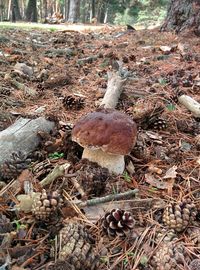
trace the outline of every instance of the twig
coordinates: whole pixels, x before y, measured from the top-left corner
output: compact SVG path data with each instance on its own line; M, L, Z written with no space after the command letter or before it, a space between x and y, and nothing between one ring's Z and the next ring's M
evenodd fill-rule
M132 198L133 196L134 195L138 193L138 189L134 189L123 193L115 194L111 194L107 196L99 198L92 199L85 202L78 202L77 205L78 207L93 206L103 203L119 200Z
M43 179L40 183L42 187L46 186L46 185L50 184L56 179L59 177L64 176L65 173L69 168L71 164L70 163L66 163L64 164L59 166L59 165L56 166L51 173L48 174L46 178Z
M36 96L37 92L35 89L27 87L27 86L23 84L12 78L11 77L8 73L7 75L6 73L5 78L7 80L14 86L18 89L23 91L25 96L29 96L33 97Z
M75 177L71 177L70 180L74 186L80 194L82 197L83 198L87 197L86 196L86 194L81 186L78 182L76 178Z

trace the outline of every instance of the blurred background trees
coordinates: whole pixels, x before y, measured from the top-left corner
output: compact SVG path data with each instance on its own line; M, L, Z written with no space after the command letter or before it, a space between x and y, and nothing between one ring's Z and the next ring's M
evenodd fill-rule
M196 32L200 32L200 0L0 0L0 21L10 20L14 21L24 20L32 22L45 22L54 23L67 22L74 23L78 22L83 23L108 23L120 25L131 24L139 24L145 26L160 24L166 18L161 30L172 30L179 31L189 26L195 27Z
M90 23L94 17L96 22L100 23L127 24L131 24L139 22L143 22L147 24L152 22L155 23L161 21L164 17L166 13L168 4L171 0L0 0L0 21L11 20L16 21L22 20L44 22L46 18L58 15L65 21L73 22Z

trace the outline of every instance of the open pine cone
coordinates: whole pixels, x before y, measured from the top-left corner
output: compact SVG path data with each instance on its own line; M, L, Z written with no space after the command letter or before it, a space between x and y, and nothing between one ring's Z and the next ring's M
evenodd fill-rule
M86 192L87 196L91 195L97 197L101 196L105 189L107 180L108 180L109 176L109 172L107 168L103 168L96 163L95 162L91 162L87 159L83 159L75 166L79 169L76 171L77 175L77 179L80 184Z
M199 270L200 268L200 259L195 259L190 263L189 268L191 270Z
M199 248L200 246L200 228L198 227L190 227L187 229L187 233L188 237L192 243L194 245Z
M40 196L39 197L35 197L33 203L32 208L32 212L37 220L44 220L42 221L49 220L52 216L54 219L56 214L57 216L60 206L61 208L62 200L58 192L56 191L54 191L49 194L47 194L45 189L44 188Z
M135 222L130 212L125 211L125 210L118 209L114 209L110 212L106 213L104 218L102 220L102 225L103 231L107 234L112 237L120 236L121 237L125 237L131 231L134 226Z
M18 152L13 152L10 160L5 162L4 164L0 166L0 178L2 178L4 180L11 180L12 178L16 178L22 171L28 167L32 160L26 157L28 156L20 151Z
M181 244L177 244L170 242L169 243L165 243L160 246L157 251L154 257L153 256L153 261L152 263L155 268L153 269L158 270L176 270L181 269L177 266L182 262L181 259L183 255L184 257L184 249L182 245Z
M176 236L175 230L171 229L169 230L165 228L161 228L157 230L156 233L155 241L156 243L160 243L161 241L167 243L171 242L173 240L177 239L177 234Z
M174 229L175 231L180 232L184 230L195 218L197 213L194 203L189 199L184 199L183 201L175 203L170 203L165 209L163 215L163 220L164 224L168 226L168 228Z
M67 95L69 96L64 97L63 102L64 107L68 110L74 109L75 110L79 110L83 108L84 106L84 98L80 97L76 97L71 95Z
M167 128L167 124L165 120L161 118L157 117L159 118L157 118L150 122L152 123L149 124L149 128L151 128L155 130L165 130Z
M59 259L60 261L64 261L70 264L74 267L74 270L86 270L90 269L91 270L96 269L96 267L98 263L98 257L95 252L93 247L94 241L92 237L83 225L72 221L67 223L64 228L62 228L59 234L59 242L60 240L59 247L60 247L59 254Z

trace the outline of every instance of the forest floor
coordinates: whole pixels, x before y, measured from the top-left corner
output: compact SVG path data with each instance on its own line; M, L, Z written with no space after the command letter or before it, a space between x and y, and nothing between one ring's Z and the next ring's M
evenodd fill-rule
M41 134L41 143L38 149L27 157L20 157L20 153L14 153L19 158L0 166L0 269L88 269L130 270L139 269L195 269L192 264L200 265L200 252L200 121L181 102L180 97L185 94L200 103L200 52L199 39L189 31L179 36L173 33L161 33L158 29L134 31L115 27L106 27L80 32L75 28L70 30L46 31L39 29L26 30L22 29L2 29L0 35L0 131L6 129L20 117L33 119L43 116L57 124L51 135ZM126 159L126 171L120 176L110 175L107 170L85 160L81 160L82 148L71 140L71 129L80 117L98 108L107 87L108 71L115 72L122 65L120 74L124 79L123 92L116 108L127 114L138 124L138 137L136 145ZM56 169L70 162L70 168L56 177ZM135 221L133 229L129 228L125 215L131 215ZM40 183L53 171L53 182L44 185ZM111 196L112 202L99 203L99 197ZM117 195L126 192L124 200L116 200ZM95 205L90 205L88 200L96 198ZM119 236L128 230L126 237ZM116 237L108 235L111 230ZM49 206L53 213L46 211ZM121 209L111 213L111 209ZM102 219L107 212L107 220ZM54 191L58 191L58 198Z

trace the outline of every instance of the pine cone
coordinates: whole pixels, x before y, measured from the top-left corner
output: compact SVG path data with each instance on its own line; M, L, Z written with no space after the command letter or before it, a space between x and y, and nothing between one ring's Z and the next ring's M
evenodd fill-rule
M87 159L83 159L74 167L79 169L76 171L77 175L77 179L85 191L86 191L87 195L91 195L97 197L101 196L102 194L105 190L106 184L110 174L109 173L108 169L104 168L103 168L96 163L88 161Z
M78 223L73 222L65 225L66 226L60 230L59 237L60 241L59 245L61 248L59 252L59 260L62 261L66 261L73 266L75 270L86 270L91 269L91 270L95 269L96 266L98 261L98 257L95 253L93 248L94 240L83 225Z
M71 95L67 95L69 96L64 97L63 102L63 106L64 104L65 109L70 110L70 109L79 110L83 108L84 106L84 98L80 97L75 97Z
M158 270L176 270L180 269L178 266L178 262L179 264L181 263L181 259L183 255L184 251L183 246L180 244L176 244L171 242L169 243L165 243L160 246L155 255L153 258L153 264L155 268L153 269Z
M169 228L173 229L178 232L180 232L184 230L195 218L197 213L194 203L189 199L186 199L182 201L177 203L170 203L165 209L163 215L163 220L164 224L168 226Z
M45 220L49 221L52 218L56 219L55 218L55 217L58 213L60 206L61 208L62 202L62 198L61 200L59 193L56 191L51 192L53 193L47 194L45 189L43 189L42 192L39 197L35 197L32 207L32 212L37 220L41 220L45 221Z
M193 244L194 245L200 247L200 228L198 227L189 227L187 230L187 234L190 240Z
M125 211L125 210L118 209L114 209L110 212L106 213L106 214L102 221L102 225L103 231L107 234L112 237L120 236L121 237L125 237L131 230L134 226L135 222L130 212Z
M172 241L173 240L177 239L177 234L176 236L175 230L172 229L168 230L164 228L160 228L160 229L156 231L156 235L155 242L158 243L162 241L163 242L168 243Z
M28 167L31 162L31 159L27 158L26 154L25 154L20 151L18 152L13 152L12 155L11 159L9 161L5 161L5 163L4 164L0 166L0 178L1 178L6 181L10 180L13 178L17 178L18 175L24 170Z
M167 128L167 124L165 120L161 118L157 117L158 118L155 118L151 120L149 120L149 123L148 128L151 128L155 130L165 130Z
M47 159L43 161L38 163L33 167L32 171L35 176L38 180L41 180L53 170L54 166L52 162L51 163L49 159Z
M10 88L3 87L1 88L0 89L0 96L8 96L12 93L11 92Z
M14 228L13 229L13 224L5 215L1 214L0 215L0 247L1 245L1 244L4 238L5 234L11 232Z
M200 268L200 259L195 259L190 263L189 268L191 270L199 270Z

